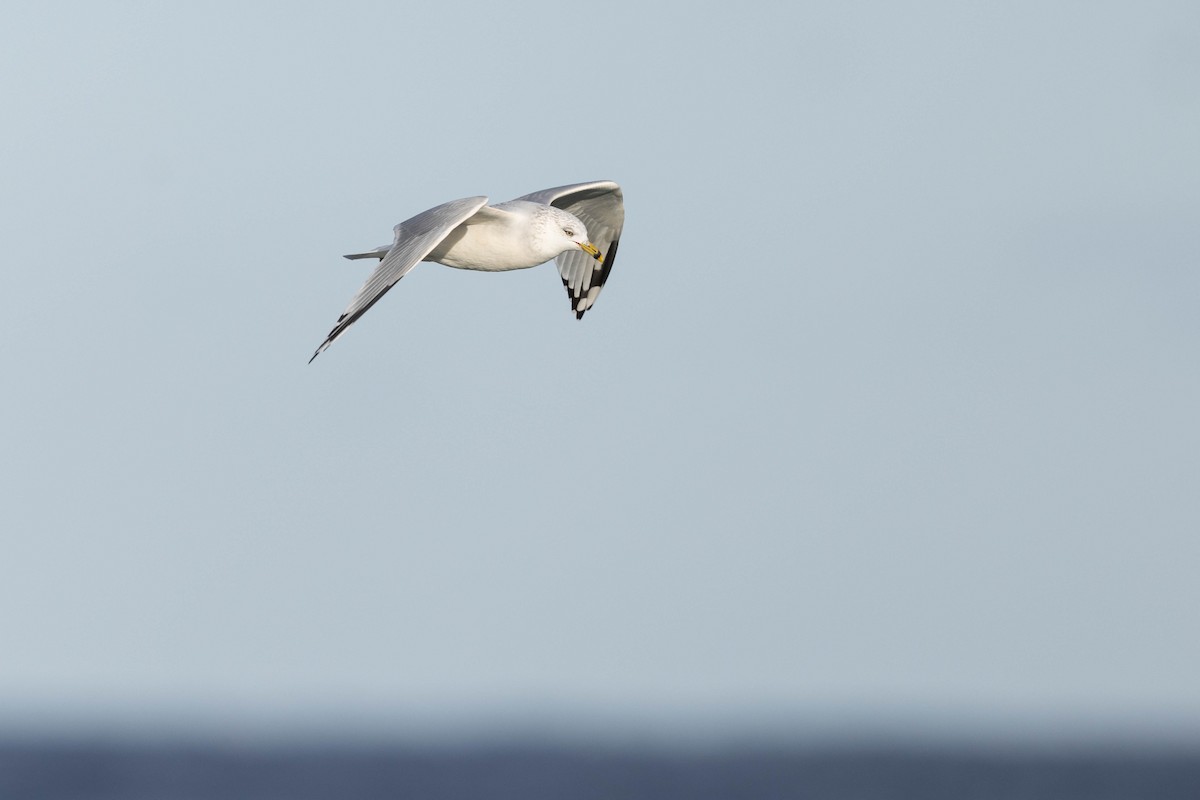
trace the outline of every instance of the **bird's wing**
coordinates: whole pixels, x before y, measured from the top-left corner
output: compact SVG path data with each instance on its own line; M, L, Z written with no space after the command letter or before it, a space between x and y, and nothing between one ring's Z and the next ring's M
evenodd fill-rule
M624 220L623 195L618 184L609 180L563 186L540 191L516 199L552 205L572 213L586 224L591 242L598 248L604 259L599 262L581 250L569 250L558 256L556 262L574 311L579 319L595 302L613 267Z
M449 202L423 212L395 226L393 243L382 257L381 261L341 315L327 337L310 358L310 362L327 348L409 271L429 254L452 230L480 210L487 202L487 196L478 196ZM353 254L362 258L368 254Z

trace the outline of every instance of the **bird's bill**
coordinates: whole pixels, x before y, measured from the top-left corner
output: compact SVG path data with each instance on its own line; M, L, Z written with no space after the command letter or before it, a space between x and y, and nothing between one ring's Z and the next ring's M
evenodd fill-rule
M589 242L578 245L582 250L590 255L598 261L603 263L603 256L595 245Z

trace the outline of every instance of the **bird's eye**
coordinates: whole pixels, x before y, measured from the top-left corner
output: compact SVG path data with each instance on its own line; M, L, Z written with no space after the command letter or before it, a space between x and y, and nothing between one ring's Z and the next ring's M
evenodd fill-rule
M564 228L563 231L568 237L573 237L575 234L574 230L570 228Z

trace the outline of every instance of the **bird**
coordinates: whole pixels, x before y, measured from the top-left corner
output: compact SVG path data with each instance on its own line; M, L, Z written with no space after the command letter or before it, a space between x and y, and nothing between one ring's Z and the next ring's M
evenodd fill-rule
M554 258L577 320L593 306L613 267L624 222L623 194L619 185L611 181L596 181L555 187L527 194L510 201L489 205L487 196L469 197L440 204L394 226L392 244L343 256L350 260L376 258L381 260L309 360L310 364L420 261L429 261L460 269L494 272L531 268Z

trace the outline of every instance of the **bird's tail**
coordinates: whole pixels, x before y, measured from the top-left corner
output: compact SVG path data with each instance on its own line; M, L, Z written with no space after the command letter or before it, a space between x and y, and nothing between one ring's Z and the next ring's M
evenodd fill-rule
M393 245L385 245L368 251L345 255L344 258L352 260L370 258L377 258L382 259Z

